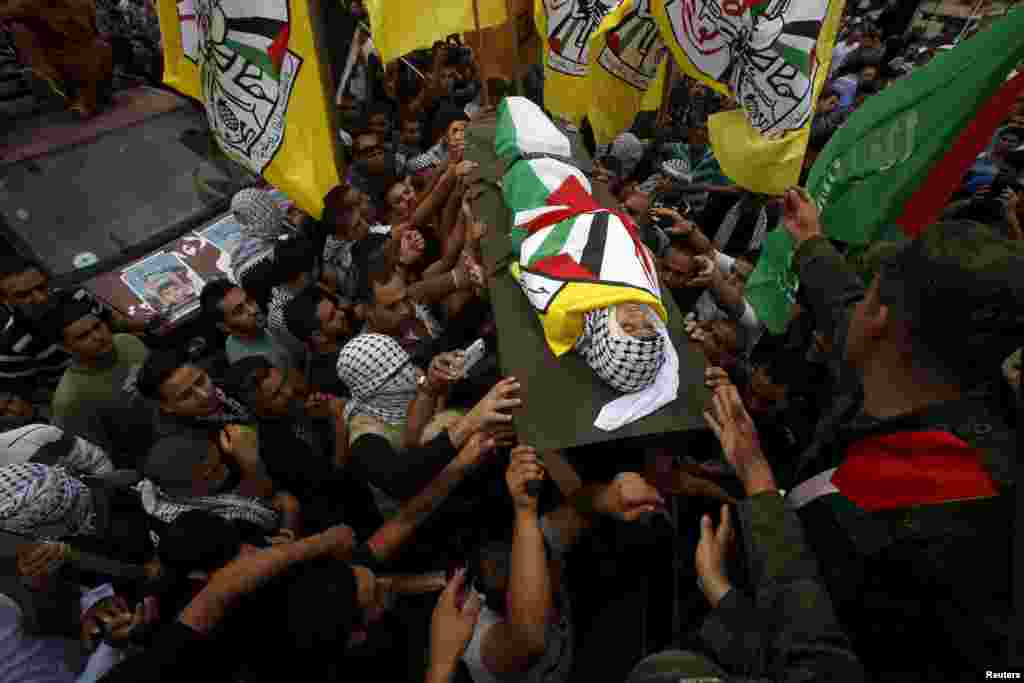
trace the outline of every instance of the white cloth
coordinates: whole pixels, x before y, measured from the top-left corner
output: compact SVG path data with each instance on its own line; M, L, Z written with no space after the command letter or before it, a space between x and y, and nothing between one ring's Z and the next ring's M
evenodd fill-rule
M624 395L606 404L601 410L594 423L595 427L605 431L612 431L649 415L676 399L678 395L679 383L679 361L677 352L669 336L667 328L659 318L655 317L655 322L658 332L664 339L664 360L653 384L641 391Z
M838 468L832 468L810 478L794 487L785 498L785 503L788 508L795 510L799 509L816 499L832 493L837 493L838 489L831 481Z
M43 423L36 423L0 433L0 466L10 465L28 462L42 447L60 440L64 434L63 430L55 426ZM59 459L59 464L71 472L78 474L98 475L112 472L114 468L107 454L102 449L79 437L75 437L71 448L65 456Z
M573 663L574 631L571 606L564 570L558 598L558 608L547 625L545 654L524 674L493 674L484 664L482 646L487 631L496 624L503 622L503 617L483 604L473 635L462 656L471 677L475 683L566 683ZM540 526L553 563L562 564L567 548L545 516L540 519Z

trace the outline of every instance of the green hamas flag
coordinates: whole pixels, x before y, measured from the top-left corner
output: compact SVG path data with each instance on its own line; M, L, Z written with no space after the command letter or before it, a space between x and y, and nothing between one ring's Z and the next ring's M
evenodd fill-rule
M899 234L911 238L936 219L972 162L986 146L1024 88L1024 73L1007 82L1006 77L1024 58L1024 10L1014 10L996 24L935 59L864 103L828 143L811 170L806 189L818 204L827 236L854 245L864 245ZM788 324L798 282L792 270L793 242L781 225L766 237L758 266L748 282L746 296L762 321L775 335L782 332Z

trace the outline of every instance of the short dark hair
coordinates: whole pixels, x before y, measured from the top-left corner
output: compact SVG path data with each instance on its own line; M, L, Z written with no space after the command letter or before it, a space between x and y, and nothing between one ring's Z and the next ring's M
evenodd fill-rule
M78 300L69 292L60 292L53 295L45 307L41 315L35 320L33 327L40 338L52 343L62 343L64 330L69 326L87 316L95 314L91 304L88 300Z
M308 273L312 271L317 261L317 256L315 247L311 240L302 235L296 234L280 239L275 246L274 255L275 273L279 282L286 282L303 273Z
M209 281L203 288L200 295L200 308L202 317L210 323L215 325L224 321L225 315L222 305L224 298L234 289L239 287L225 278Z
M306 288L285 305L284 318L286 326L291 334L304 343L309 343L314 334L320 332L321 324L317 312L320 302L326 297L316 284Z
M0 279L4 279L8 277L22 273L26 271L35 269L47 276L49 275L45 269L36 261L24 257L14 252L0 252Z
M162 397L159 388L180 368L190 363L184 353L176 349L162 349L153 351L148 355L139 372L137 380L137 390L143 396L150 399L159 401Z
M395 262L392 254L385 243L368 257L366 271L366 300L375 303L374 285L386 285L393 278L395 271Z
M230 366L224 378L223 387L229 394L236 397L252 410L258 398L261 384L266 380L274 366L265 356L250 356L241 359Z

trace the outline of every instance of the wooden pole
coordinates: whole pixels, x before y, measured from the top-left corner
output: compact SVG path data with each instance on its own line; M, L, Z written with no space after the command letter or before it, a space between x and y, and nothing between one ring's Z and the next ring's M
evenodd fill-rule
M672 84L674 57L667 49L665 58L667 62L666 67L661 104L656 121L657 127L663 127L667 125L666 121Z
M506 12L513 42L514 68L512 75L512 91L513 95L518 96L522 95L520 84L520 70L522 67L518 32L516 24L517 18L513 12L512 0L505 0Z
M472 0L473 13L474 17L474 22L477 39L477 58L478 62L482 58L484 41L481 30L478 0ZM481 72L483 102L481 106L485 107L489 106L490 101L487 80Z

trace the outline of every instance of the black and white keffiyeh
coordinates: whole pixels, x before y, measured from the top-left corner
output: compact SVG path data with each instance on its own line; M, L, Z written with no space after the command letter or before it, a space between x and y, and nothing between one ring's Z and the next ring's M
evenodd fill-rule
M244 521L256 525L269 532L275 531L281 527L281 514L261 499L241 496L233 493L226 493L209 496L195 496L177 497L169 495L148 478L135 485L135 490L139 492L143 508L148 514L168 524L173 523L180 515L193 510L200 510L230 521Z
M377 334L363 334L354 338L343 347L339 355L337 368L339 377L351 391L352 396L345 408L345 420L356 414L367 415L392 425L399 425L405 421L409 405L416 395L419 372L412 362L410 357L393 337Z
M601 379L618 391L625 393L631 393L643 390L654 382L664 360L664 338L660 335L647 338L636 338L619 331L614 318L614 306L588 312L585 317L585 329L577 348L588 364Z
M52 467L36 463L29 462L0 467L0 529L29 534L36 533L42 528L60 527L60 535L91 535L95 533L95 516L91 493L87 485L69 474L61 467Z
M231 273L233 282L240 284L251 270L259 264L273 259L274 248L279 237L289 231L285 224L286 216L269 191L258 188L247 188L236 193L232 199L231 208L235 218L242 228L239 243L231 255Z

